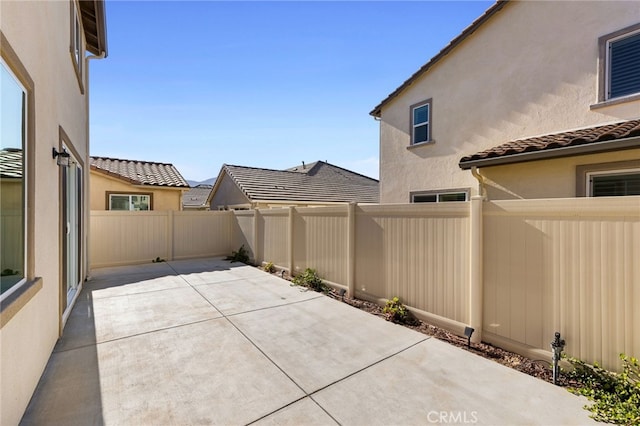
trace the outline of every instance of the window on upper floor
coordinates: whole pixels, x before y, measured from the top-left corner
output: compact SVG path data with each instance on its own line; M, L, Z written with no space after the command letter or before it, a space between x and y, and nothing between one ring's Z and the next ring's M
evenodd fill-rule
M411 106L411 145L426 143L431 141L431 120L432 100L430 99Z
M81 17L78 11L76 2L73 0L70 1L71 9L70 21L71 25L70 32L70 52L74 68L80 87L81 92L84 93L83 80L83 66L84 54L83 41Z
M411 192L410 197L412 203L430 203L443 202L464 201L468 201L469 197L469 193L468 190L453 190L449 191L429 191Z
M640 94L640 23L600 38L600 59L601 63L600 74L600 90L599 101L602 102L631 95Z
M125 211L147 211L152 210L152 194L118 193L108 193L108 210Z
M26 90L4 62L3 60L0 64L0 95L1 99L0 130L0 224L2 230L0 234L1 245L0 252L0 301L4 299L26 281L26 221L25 217L26 195L25 175L26 118Z

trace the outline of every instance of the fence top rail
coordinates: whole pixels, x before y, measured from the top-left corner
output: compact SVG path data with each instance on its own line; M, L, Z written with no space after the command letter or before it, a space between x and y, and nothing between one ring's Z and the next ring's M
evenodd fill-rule
M229 216L232 214L231 211L220 211L216 210L206 211L200 210L202 211L197 211L174 211L174 215L179 216L186 216L184 217L193 216Z
M360 205L356 206L356 215L362 215L374 216L421 217L427 218L434 217L468 217L470 213L470 202L448 202L444 203L423 203L401 204Z
M630 217L640 219L640 196L630 196L626 197L589 197L558 199L499 200L485 202L483 208L483 214L490 216L513 215L533 215L555 217Z
M262 216L280 216L287 217L289 214L289 209L278 208L276 209L261 209L255 210Z
M111 211L93 210L89 212L91 216L104 216L127 217L137 217L160 216L168 216L169 211L167 210L136 211ZM172 213L177 213L176 211Z

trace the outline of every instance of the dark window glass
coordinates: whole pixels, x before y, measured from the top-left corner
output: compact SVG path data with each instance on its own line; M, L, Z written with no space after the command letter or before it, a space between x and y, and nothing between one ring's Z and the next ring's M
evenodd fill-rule
M440 202L461 201L466 201L466 193L449 193L445 194L440 194L439 196L439 200Z
M437 202L437 195L435 194L429 194L425 195L414 195L413 198L413 203L418 203Z
M592 183L592 196L596 197L609 196L621 196L640 195L640 173L631 173L625 174L599 176L593 176L591 181Z
M0 66L1 73L0 90L1 103L0 108L0 220L0 295L4 293L25 281L25 271L26 267L25 258L25 160L24 156L26 99L24 90L11 73L2 62Z
M613 98L623 96L640 92L640 33L610 43L610 97Z
M424 125L416 127L415 126L414 133L414 143L417 143L424 142L428 141L428 125Z

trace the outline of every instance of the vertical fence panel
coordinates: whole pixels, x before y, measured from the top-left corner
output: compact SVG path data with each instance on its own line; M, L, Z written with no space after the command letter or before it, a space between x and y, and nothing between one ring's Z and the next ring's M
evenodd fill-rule
M253 211L233 211L235 218L232 224L233 228L232 233L232 251L237 251L242 246L250 252L250 257L253 258L256 252L253 246L254 242L254 215Z
M258 239L260 247L261 259L259 261L270 262L282 268L288 268L289 210L285 208L278 209L260 210L260 223L259 228L261 232Z
M591 362L597 361L612 369L619 368L618 353L623 352L636 355L640 354L640 316L636 305L640 297L640 198L636 197L497 201L484 204L484 231L485 263L484 267L485 339L498 344L508 343L547 350L555 332L560 331L567 343L566 353Z
M229 211L183 211L181 212L173 212L173 259L180 259L198 257L227 255L232 251L231 241L232 235L233 213Z
M348 257L348 205L336 207L306 208L296 208L294 214L294 273L301 273L307 268L316 269L319 275L325 280L342 285L346 285L348 281L349 266Z
M157 257L163 258L167 257L168 226L167 222L168 216L166 211L136 212L91 211L91 239L90 246L92 267L120 265L150 262Z
M389 298L397 296L407 305L457 322L468 323L469 283L469 203L448 203L442 204L358 206L356 216L356 290L378 298Z

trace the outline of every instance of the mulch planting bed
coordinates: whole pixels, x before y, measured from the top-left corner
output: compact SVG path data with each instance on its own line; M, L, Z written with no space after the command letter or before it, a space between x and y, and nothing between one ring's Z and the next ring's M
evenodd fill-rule
M494 346L486 343L471 343L471 347L467 347L467 337L461 337L445 330L412 317L409 322L402 325L458 347L516 370L553 384L553 377L550 362L542 360L534 360ZM375 303L359 299L343 297L333 288L327 295L332 298L374 315L387 319L382 307ZM559 386L577 388L582 387L581 383L560 374L558 382ZM283 277L281 272L275 273L285 279L292 280L286 273Z

